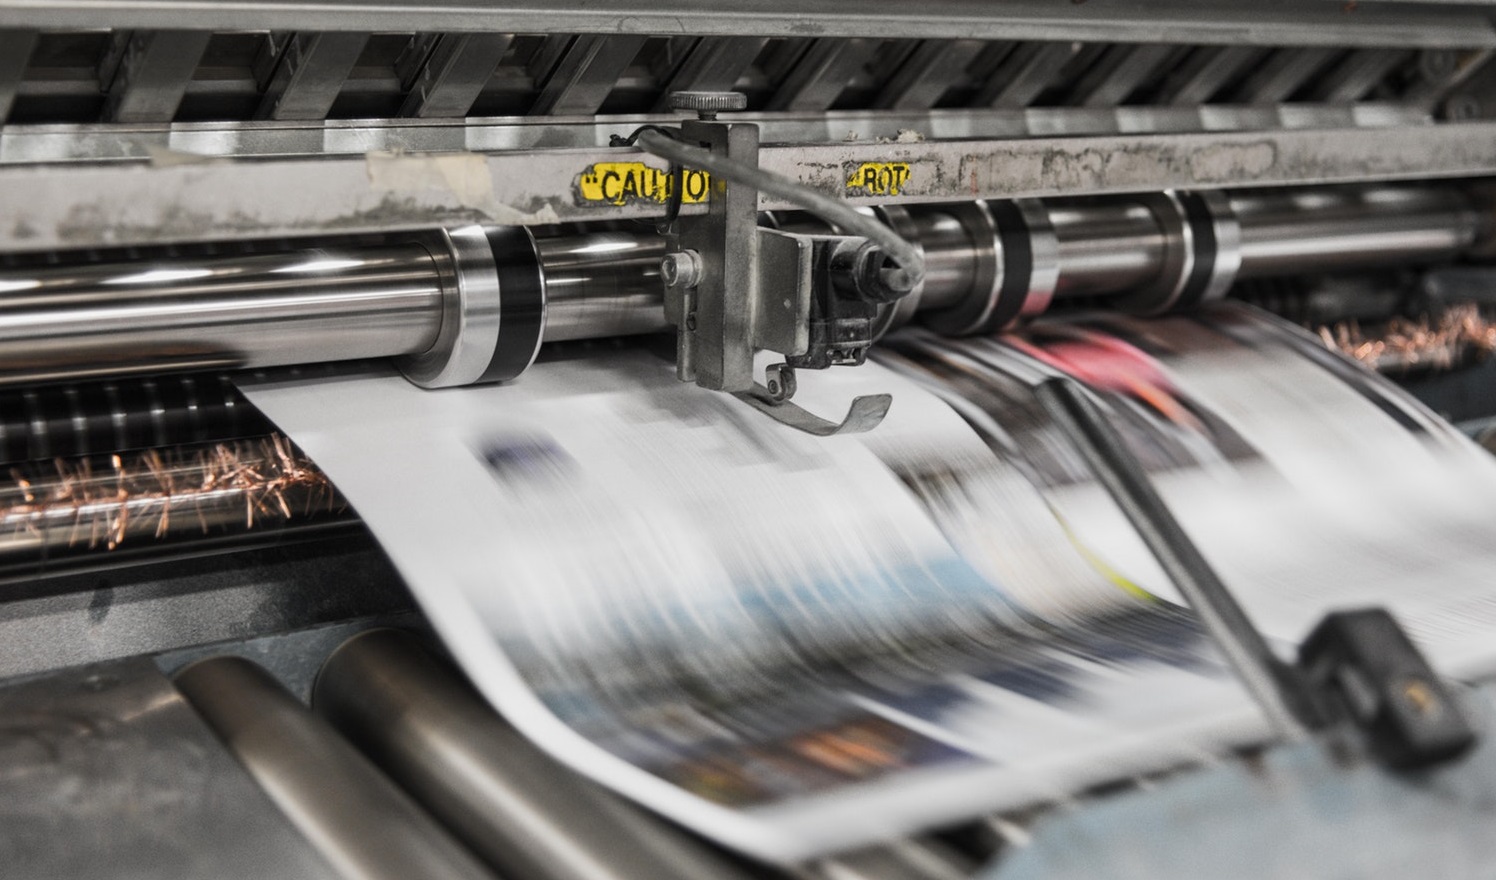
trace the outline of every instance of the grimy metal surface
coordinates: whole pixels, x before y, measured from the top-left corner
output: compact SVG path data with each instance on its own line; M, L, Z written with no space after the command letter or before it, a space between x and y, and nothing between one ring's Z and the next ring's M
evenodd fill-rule
M1250 4L1193 0L1094 0L1081 4L1020 0L998 4L982 0L947 0L937 4L884 0L862 0L851 9L846 3L791 0L612 0L552 4L528 0L452 0L439 4L413 4L396 0L325 0L315 3L289 3L282 0L3 0L0 4L0 27L84 27L229 29L496 32L752 36L1043 39L1156 42L1161 33L1173 40L1220 44L1483 46L1496 44L1496 28L1486 10L1453 3L1258 2Z
M0 875L21 878L126 878L254 880L267 877L334 878L339 876L296 831L150 661L139 659L67 671L0 688Z
M0 164L91 163L126 160L187 162L215 158L360 156L370 151L433 152L605 148L614 136L625 137L645 124L677 125L678 115L655 114L596 117L506 117L460 120L360 120L147 123L143 124L11 124L0 128ZM1035 137L1106 135L1128 132L1152 134L1287 129L1422 127L1431 122L1425 109L1386 101L1334 105L1285 103L1256 105L1122 106L1107 108L1035 107L1012 109L945 108L925 111L838 110L814 114L742 113L732 119L759 124L762 144L832 144L889 142L910 131L927 140L986 140Z
M380 231L472 223L533 224L659 216L663 205L650 198L588 199L581 182L600 163L636 163L663 173L664 163L627 149L396 155L382 153L340 158L61 167L0 167L0 251L62 250L103 246ZM860 205L1155 191L1173 188L1216 188L1484 176L1496 173L1496 123L1475 122L1369 132L1359 128L899 143L859 143L763 148L759 165ZM782 210L793 206L762 197L761 210ZM686 213L705 208L687 204Z

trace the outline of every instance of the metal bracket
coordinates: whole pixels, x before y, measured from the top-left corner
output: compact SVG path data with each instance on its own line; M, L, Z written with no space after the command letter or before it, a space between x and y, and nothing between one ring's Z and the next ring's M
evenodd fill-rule
M816 436L863 433L878 426L891 408L892 396L888 394L867 395L854 397L846 415L837 423L813 414L788 400L794 393L796 385L794 369L783 363L769 367L767 385L756 384L750 391L734 395L757 410L786 425Z
M819 436L866 431L880 423L892 402L889 394L856 398L841 422L828 421L788 402L795 389L794 367L817 368L862 363L873 340L880 304L858 292L859 272L876 277L882 264L874 261L866 239L854 236L787 233L758 226L758 190L749 182L713 179L707 214L683 222L671 250L662 263L666 318L677 327L677 377L705 388L731 393L782 423ZM750 168L757 166L758 132L756 124L715 122L711 114L681 124L681 139ZM783 355L788 362L771 369L766 385L753 380L753 359L759 349Z

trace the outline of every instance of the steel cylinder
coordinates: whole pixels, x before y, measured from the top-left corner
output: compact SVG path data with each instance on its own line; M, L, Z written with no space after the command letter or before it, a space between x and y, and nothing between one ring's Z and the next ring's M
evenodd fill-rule
M911 211L916 235L925 253L925 279L920 302L921 308L934 309L948 308L971 292L973 280L978 274L978 247L965 226L952 214L939 210ZM993 245L989 242L984 245L989 251Z
M667 249L665 238L651 233L597 232L536 239L536 247L546 286L545 342L661 332L669 328L663 313L663 290L659 268Z
M537 880L692 880L709 877L719 880L746 880L747 875L730 861L553 761L492 711L451 669L437 662L407 633L378 629L355 636L330 655L319 675L313 694L313 706L495 868L507 876Z
M1107 202L1086 202L1064 201L1045 203L1058 242L1060 271L1055 293L1059 298L1114 293L1148 285L1162 272L1166 243L1158 218L1145 205L1133 200Z
M1384 186L1366 189L1341 189L1230 195L1229 202L1241 225L1241 262L1239 278L1370 268L1453 258L1472 245L1480 231L1480 218L1468 197L1450 186L1419 187Z
M464 878L492 880L493 875L321 719L310 712L264 670L241 657L221 656L195 662L177 674L175 684L282 811L342 876L354 880L407 880L411 878Z
M11 383L176 369L254 367L420 353L431 346L439 331L443 291L436 262L427 249L415 243L374 248L327 250L195 260L176 258L149 263L86 265L6 273L0 280L0 379Z
M534 239L523 229L465 227L412 243L201 260L168 256L149 263L74 266L0 272L0 385L173 370L264 366L394 356L412 381L432 387L509 379L526 369L540 342L667 331L658 266L666 241L655 233L601 229ZM1421 184L1225 194L1215 193L917 206L907 209L905 231L924 251L927 274L917 308L944 333L986 332L1044 311L1052 297L1134 294L1118 306L1151 313L1194 303L1201 289L1218 296L1234 279L1447 260L1470 249L1483 232L1475 197L1450 184ZM789 225L808 222L794 214L778 219Z

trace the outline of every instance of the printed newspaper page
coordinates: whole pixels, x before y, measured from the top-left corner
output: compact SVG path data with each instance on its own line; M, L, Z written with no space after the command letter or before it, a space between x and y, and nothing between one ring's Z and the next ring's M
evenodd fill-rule
M1005 463L945 403L877 365L823 376L827 415L867 390L894 393L889 421L865 438L814 438L778 424L729 397L679 384L669 363L635 349L540 364L514 385L427 393L390 374L259 385L247 393L332 476L394 560L451 651L496 708L565 762L699 832L766 859L792 860L998 809L1060 797L1090 784L1200 758L1226 744L1262 737L1262 720L1186 611L1118 578L1078 546L1021 471Z
M810 438L732 399L676 382L670 362L640 345L601 345L554 353L512 385L425 392L388 373L263 382L246 392L329 473L389 553L454 656L500 713L567 764L706 836L768 860L791 861L993 811L1064 797L1087 786L1204 757L1267 736L1264 723L1120 512L1031 394L1034 384L1059 373L1085 381L1223 580L1286 656L1325 610L1387 604L1442 669L1463 674L1493 671L1496 589L1482 579L1496 561L1496 464L1389 384L1249 309L1220 308L1206 315L1143 321L1114 315L1048 323L1006 338L952 341L915 330L886 341L878 364L803 376L797 402L835 418L857 393L893 393L887 421L866 436Z

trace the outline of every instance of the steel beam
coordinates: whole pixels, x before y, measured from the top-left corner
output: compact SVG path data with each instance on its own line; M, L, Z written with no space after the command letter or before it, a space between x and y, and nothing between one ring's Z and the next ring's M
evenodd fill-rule
M457 223L531 224L657 216L663 206L642 200L617 205L580 200L578 177L597 162L640 161L663 171L666 163L625 149L586 149L429 156L367 156L187 164L130 164L60 167L0 166L0 251L19 251L418 228ZM1410 128L1344 128L1160 135L1125 135L889 144L867 143L764 147L759 164L856 205L1154 191L1173 188L1225 188L1496 175L1496 121ZM897 195L848 189L849 176L866 163L903 163L910 170ZM791 206L763 198L760 209L777 211Z
M1486 9L1455 3L1243 3L1226 0L1091 0L1083 4L1064 4L1043 0L1015 0L998 4L983 0L948 0L939 4L915 4L900 0L863 0L852 11L843 3L796 0L740 0L729 5L688 0L622 0L556 3L533 0L455 0L437 5L415 4L402 0L329 0L313 4L271 0L0 0L0 27L63 28L191 28L220 30L570 33L769 37L844 36L901 39L980 39L1156 42L1162 33L1177 41L1209 44L1387 46L1476 48L1496 45L1496 27Z

